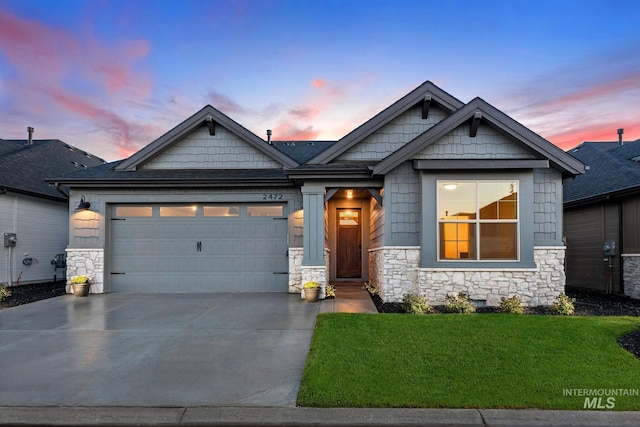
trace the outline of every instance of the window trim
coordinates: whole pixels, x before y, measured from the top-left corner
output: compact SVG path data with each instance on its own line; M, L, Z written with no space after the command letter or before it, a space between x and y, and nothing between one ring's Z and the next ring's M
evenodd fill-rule
M520 210L521 202L521 186L520 179L498 178L474 179L452 178L446 179L440 178L435 180L436 188L436 263L467 263L471 262L476 263L521 263L521 247L522 243L521 228L521 214ZM481 219L480 215L479 200L479 183L493 183L495 182L516 182L518 189L518 196L516 202L516 219ZM439 215L440 209L440 188L446 183L472 183L476 184L475 193L475 219L471 220L441 220ZM512 259L508 258L498 258L480 259L481 241L481 224L516 224L516 257ZM476 258L441 258L441 225L446 223L451 224L473 224L475 227L474 236L475 252Z

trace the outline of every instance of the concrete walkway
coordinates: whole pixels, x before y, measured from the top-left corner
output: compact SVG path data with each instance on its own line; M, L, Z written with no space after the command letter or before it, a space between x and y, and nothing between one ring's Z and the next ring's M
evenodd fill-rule
M362 288L362 283L335 283L336 293L335 299L326 299L321 302L320 313L330 312L365 313L377 313L377 310L368 292Z

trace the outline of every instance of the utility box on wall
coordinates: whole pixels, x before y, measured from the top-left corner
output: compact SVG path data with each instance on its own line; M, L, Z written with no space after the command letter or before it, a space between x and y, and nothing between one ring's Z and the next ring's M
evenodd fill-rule
M604 256L615 256L616 254L616 242L614 241L608 241L604 243L603 248Z
M17 240L16 233L4 233L4 246L7 247L15 247L17 242Z

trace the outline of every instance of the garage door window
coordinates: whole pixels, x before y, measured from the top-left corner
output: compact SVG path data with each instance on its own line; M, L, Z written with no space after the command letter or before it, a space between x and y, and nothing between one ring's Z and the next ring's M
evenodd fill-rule
M203 208L203 215L206 217L238 217L240 211L239 206L220 205L216 206L208 206L204 205Z
M153 210L152 206L117 206L115 212L116 217L153 217Z
M255 206L247 206L247 217L283 217L283 205L257 205Z
M160 217L196 217L197 208L196 206L160 206Z

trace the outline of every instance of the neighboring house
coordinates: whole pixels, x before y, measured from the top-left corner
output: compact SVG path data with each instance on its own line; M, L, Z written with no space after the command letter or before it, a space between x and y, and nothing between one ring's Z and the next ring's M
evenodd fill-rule
M589 167L585 174L565 183L564 207L565 223L564 232L567 244L567 282L569 286L595 289L607 292L620 293L640 299L640 140L632 142L585 142L568 152ZM605 245L610 249L605 253Z
M564 288L564 245L562 239L562 179L583 173L583 164L481 99L465 104L428 81L337 141L265 141L209 105L127 159L81 172L59 181L71 187L71 208L83 197L92 204L88 212L71 212L68 274L88 273L96 277L92 292L193 292L248 291L300 292L303 282L371 281L378 286L384 301L400 301L405 293L423 292L433 304L443 303L447 295L463 291L480 304L496 305L503 296L519 294L527 305L549 304Z
M65 273L64 269L55 270L51 262L57 254L64 254L68 243L69 217L68 197L63 189L47 183L46 179L52 177L103 164L103 160L70 146L59 140L33 140L30 136L28 140L0 140L0 232L3 238L3 256L0 262L0 283L12 285L19 283L32 283L52 281L57 272L58 278L62 278ZM9 241L15 236L15 246Z

